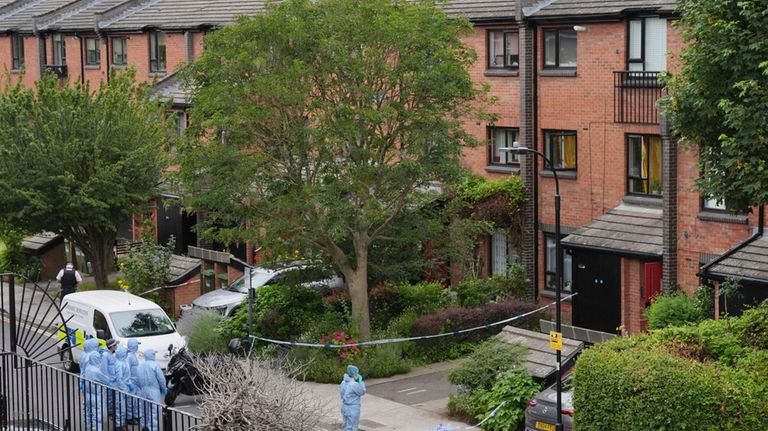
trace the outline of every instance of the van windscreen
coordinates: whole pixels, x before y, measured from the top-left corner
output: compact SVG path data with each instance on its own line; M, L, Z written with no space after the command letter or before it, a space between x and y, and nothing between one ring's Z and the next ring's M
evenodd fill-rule
M119 336L127 338L169 334L175 332L175 329L166 315L162 310L156 309L151 310L131 311L113 313L109 314L113 324Z

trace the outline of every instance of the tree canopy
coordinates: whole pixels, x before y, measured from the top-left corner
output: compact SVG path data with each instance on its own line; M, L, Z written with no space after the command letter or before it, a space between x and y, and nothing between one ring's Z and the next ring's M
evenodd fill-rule
M768 12L764 0L679 0L678 5L682 18L679 25L686 45L681 54L683 63L681 72L671 77L669 84L671 97L667 104L674 130L687 142L700 148L700 163L702 174L698 184L704 195L723 200L730 209L741 210L768 202L768 40Z
M114 269L113 248L119 223L127 221L135 211L142 211L154 195L163 169L166 165L165 149L171 136L164 122L164 107L150 99L150 87L136 84L132 73L115 74L94 92L86 84L61 85L57 78L49 75L40 80L34 88L26 88L22 84L8 85L0 95L0 220L30 232L50 231L62 234L76 243L92 263L97 286L105 287L108 273Z
M481 111L474 108L481 92L474 87L467 70L477 55L463 44L460 36L470 28L466 20L449 18L431 2L396 0L292 0L269 4L265 13L242 19L208 36L204 53L184 72L194 97L191 113L193 140L180 149L181 177L187 195L186 206L205 214L202 230L220 241L251 240L273 251L312 253L332 261L344 275L350 287L354 317L364 338L369 334L367 291L369 246L386 232L388 227L405 209L421 206L435 194L434 181L451 182L460 174L458 161L462 148L475 142L461 127L462 121Z

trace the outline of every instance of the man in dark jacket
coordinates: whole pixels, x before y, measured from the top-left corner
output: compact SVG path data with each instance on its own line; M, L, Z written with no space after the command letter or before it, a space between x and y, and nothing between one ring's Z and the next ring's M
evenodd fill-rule
M60 270L56 278L60 282L61 288L61 295L62 297L75 292L78 283L82 282L82 278L79 272L74 269L74 265L70 262L68 262L64 269Z

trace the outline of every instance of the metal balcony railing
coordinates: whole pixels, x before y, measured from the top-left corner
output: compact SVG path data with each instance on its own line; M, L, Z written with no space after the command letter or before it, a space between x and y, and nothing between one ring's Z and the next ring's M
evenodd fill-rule
M619 123L648 124L659 124L659 109L657 102L665 93L665 88L658 78L659 72L635 71L614 71L614 122Z

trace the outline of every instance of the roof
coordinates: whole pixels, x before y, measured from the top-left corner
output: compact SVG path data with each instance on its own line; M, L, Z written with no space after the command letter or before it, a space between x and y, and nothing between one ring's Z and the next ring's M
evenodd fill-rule
M73 0L17 0L0 8L0 32L14 31L31 33L33 30L33 17L50 12L63 6Z
M768 237L760 235L749 239L714 261L709 265L705 267L704 272L708 275L724 278L733 277L746 280L762 282L768 282Z
M675 12L676 0L540 0L529 7L525 7L523 12L528 17L536 19L613 17L619 17L631 13L644 12L648 13L671 14Z
M95 14L103 12L125 1L126 0L79 0L67 4L54 10L34 18L35 28L39 31L50 31L54 30L59 31L95 30Z
M21 245L23 249L35 252L42 252L46 249L62 241L63 241L63 236L50 232L44 232L37 234L28 236L23 239Z
M130 0L105 12L98 17L98 28L108 30L140 31L147 27L165 30L186 29L204 27L219 27L233 22L238 15L251 15L264 9L265 2L260 0Z
M191 103L191 96L187 90L183 87L183 83L180 77L175 72L157 82L153 90L153 96L157 97L163 100L170 100L174 106L189 106Z
M96 306L105 313L124 311L131 309L138 310L160 308L157 304L144 298L123 291L107 290L91 290L93 291L77 292L67 295L66 300L76 302L88 305Z
M175 285L183 283L193 276L199 273L200 269L200 259L183 256L175 254L171 256L169 272L169 285Z
M443 10L449 15L462 16L474 22L483 21L487 21L514 20L516 13L516 2L508 0L447 0L443 5Z
M549 335L541 333L511 326L505 326L498 337L505 342L522 345L528 349L528 353L526 359L526 367L533 377L541 379L545 379L555 371L556 357L556 351L550 348L549 339ZM578 354L584 346L584 342L563 338L562 355L562 362L566 363Z
M658 257L663 255L663 244L662 213L661 209L649 208L631 205L622 204L583 228L578 229L561 241L563 245L570 248L582 248L612 252L625 255L636 255Z

